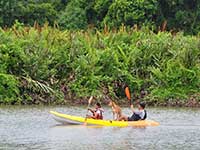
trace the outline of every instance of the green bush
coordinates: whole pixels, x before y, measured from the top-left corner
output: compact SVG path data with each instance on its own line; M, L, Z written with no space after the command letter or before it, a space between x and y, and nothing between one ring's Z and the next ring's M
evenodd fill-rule
M15 76L10 75L6 74L0 73L0 104L3 103L12 104L13 102L17 102L17 101L19 102L21 100L19 96L19 89L18 87L19 83L15 77Z
M2 90L5 90L5 81L9 81L9 86L14 88L7 94L3 91L2 101L14 99L18 93L23 103L27 98L33 103L38 99L47 103L52 103L57 101L57 99L62 97L62 92L66 99L85 97L92 95L100 97L106 94L120 96L115 88L121 88L119 84L118 87L113 86L115 82L123 82L128 84L133 91L138 92L142 87L149 92L149 98L161 100L165 101L169 99L186 99L192 94L199 93L200 83L200 53L199 48L200 44L199 37L191 36L184 36L181 32L175 36L167 32L160 32L156 34L146 28L139 30L131 29L124 26L120 27L119 30L111 31L106 29L101 32L97 30L77 31L61 31L55 28L51 28L46 25L42 27L25 27L17 23L12 29L4 30L0 29L0 63L0 67L2 82ZM109 92L104 92L106 88Z

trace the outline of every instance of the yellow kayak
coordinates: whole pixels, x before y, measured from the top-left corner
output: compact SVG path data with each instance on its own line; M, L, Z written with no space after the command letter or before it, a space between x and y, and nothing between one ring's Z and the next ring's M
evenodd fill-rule
M109 126L126 127L131 126L135 127L139 127L154 126L158 126L159 124L160 123L150 120L132 121L121 121L103 120L88 119L90 118L86 119L83 117L74 116L60 113L54 111L50 111L50 112L53 116L54 119L59 122L65 124L75 124L77 125L84 124L86 121L87 125L92 125L105 126Z

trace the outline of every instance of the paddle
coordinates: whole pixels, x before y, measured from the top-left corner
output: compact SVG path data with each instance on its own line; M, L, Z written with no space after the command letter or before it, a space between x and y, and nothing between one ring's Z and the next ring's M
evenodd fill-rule
M91 96L88 101L87 111L84 123L84 125L87 125L87 121L86 123L87 120L87 117L89 110L88 110L93 99L93 96Z
M130 91L128 86L126 86L125 89L125 94L127 98L129 100L130 106L131 104L131 96Z

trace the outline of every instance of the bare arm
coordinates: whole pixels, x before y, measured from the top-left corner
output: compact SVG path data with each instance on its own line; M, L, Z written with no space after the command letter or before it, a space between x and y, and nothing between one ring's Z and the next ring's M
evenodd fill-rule
M88 108L89 111L94 114L94 110L93 110L90 108Z
M134 112L134 109L132 103L130 107L132 112Z

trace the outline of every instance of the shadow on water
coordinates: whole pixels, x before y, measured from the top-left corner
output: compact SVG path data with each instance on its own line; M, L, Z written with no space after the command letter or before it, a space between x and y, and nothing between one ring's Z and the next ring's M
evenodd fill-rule
M92 125L86 125L88 126L83 125L79 125L65 124L56 124L50 127L51 128L105 128L103 126L99 126L95 125L96 126Z
M85 124L80 125L68 124L56 124L52 126L49 127L52 128L71 128L69 129L74 128L95 128L93 129L98 128L108 128L119 129L124 128L139 129L145 129L148 127L130 127L132 126L126 127L114 127L108 126L94 125L83 125Z

